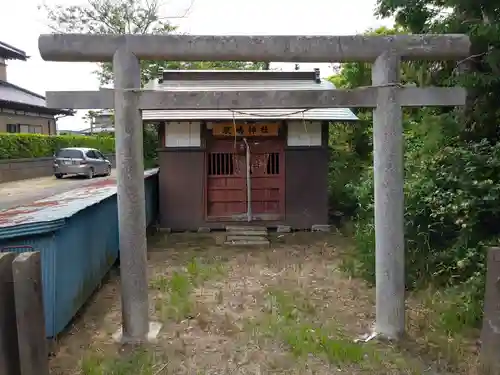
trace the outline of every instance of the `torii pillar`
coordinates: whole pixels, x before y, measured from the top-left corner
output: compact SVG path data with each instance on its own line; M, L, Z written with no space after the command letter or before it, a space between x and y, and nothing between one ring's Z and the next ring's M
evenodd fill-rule
M142 183L142 132L141 109L161 109L165 110L277 108L283 109L351 107L374 108L374 161L376 256L376 317L375 334L391 339L398 339L404 332L405 314L404 259L403 134L401 108L427 106L457 106L465 104L465 90L461 88L426 87L398 87L400 60L459 60L469 55L470 39L464 35L445 35L345 36L203 36L177 35L42 35L39 39L39 49L44 60L97 62L114 61L115 89L86 92L47 92L47 102L50 107L76 109L115 108L118 179L118 197L120 221L120 249L122 265L122 307L124 339L130 342L144 341L158 329L148 322L147 301L146 252L144 190ZM303 62L368 62L374 64L372 78L374 87L350 90L244 91L179 92L140 90L138 58L177 61L208 61L225 60Z
M404 166L402 111L399 96L400 55L389 51L378 56L372 67L372 83L375 87L379 86L377 96L377 105L373 113L373 153L374 172L375 234L376 313L375 334L381 334L387 338L392 339L398 338L405 332L405 291L404 196L403 190L404 182Z
M143 138L143 123L137 95L132 91L141 88L141 77L140 64L138 58L124 46L116 51L113 57L115 119L115 129L117 180L117 195L119 227L120 261L121 274L128 275L121 278L122 322L123 330L118 332L114 339L124 342L135 342L155 338L159 331L160 325L149 322L147 262L146 217L145 204Z

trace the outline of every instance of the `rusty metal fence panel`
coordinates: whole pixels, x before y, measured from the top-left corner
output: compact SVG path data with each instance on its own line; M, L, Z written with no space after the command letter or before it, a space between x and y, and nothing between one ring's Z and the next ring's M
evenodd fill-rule
M43 295L46 321L46 334L49 339L61 333L98 286L118 257L119 252L117 203L116 190L112 191L112 187L97 183L94 193L86 191L80 203L73 201L80 199L72 192L68 193L68 207L60 209L49 204L33 204L41 209L45 207L44 211L29 211L26 207L22 213L15 214L7 219L6 211L1 212L0 229L0 251L20 253L26 252L39 251L41 255ZM148 225L155 223L158 206L158 171L145 174L145 184L147 220ZM55 210L66 210L67 214L61 218ZM85 205L85 200L91 200L92 204ZM82 206L75 209L75 203ZM22 211L18 207L17 212Z

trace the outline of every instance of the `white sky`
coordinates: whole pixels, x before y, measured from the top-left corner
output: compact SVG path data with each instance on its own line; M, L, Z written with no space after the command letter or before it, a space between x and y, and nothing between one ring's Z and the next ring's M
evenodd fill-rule
M191 0L166 0L161 9L164 17L172 17L172 23L179 26L179 31L184 33L213 35L346 35L364 32L368 28L392 25L392 21L376 19L373 15L376 0L253 0L249 1L235 0L195 0L187 17L180 19L190 5ZM27 62L17 61L8 61L7 75L10 82L45 96L45 91L60 90L98 90L98 81L92 73L97 65L86 63L74 63L46 62L41 59L37 46L39 33L49 33L43 13L36 8L42 0L20 0L8 1L4 0L0 13L0 40L27 52L31 57ZM82 118L86 111L79 111L77 116L61 119L58 123L58 129L79 129L87 127ZM330 73L328 64L301 64L301 70L310 70L317 67L321 68L323 76ZM86 0L48 0L48 4L75 5L84 4ZM285 70L294 70L294 64L272 64L271 68L279 67Z

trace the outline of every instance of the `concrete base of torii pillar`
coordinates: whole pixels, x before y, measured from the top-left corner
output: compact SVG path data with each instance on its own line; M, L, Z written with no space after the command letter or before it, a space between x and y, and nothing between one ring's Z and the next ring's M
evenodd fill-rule
M146 335L142 342L143 343L156 343L158 338L159 333L162 327L162 324L158 322L149 322L149 330ZM133 338L123 335L123 327L120 327L113 335L112 337L115 342L121 344L133 344L142 343L137 338Z

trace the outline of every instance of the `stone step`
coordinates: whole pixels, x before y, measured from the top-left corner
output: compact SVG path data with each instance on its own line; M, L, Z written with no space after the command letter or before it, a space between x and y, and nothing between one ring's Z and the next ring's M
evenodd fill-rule
M228 235L226 238L226 242L233 241L268 241L268 240L265 236L259 235L236 235L232 234L234 235Z
M248 241L244 240L240 240L236 241L227 241L223 244L230 246L269 246L269 241L267 240L252 240Z
M265 231L247 231L243 230L241 231L229 231L225 233L228 235L247 236L267 236L269 232Z
M266 232L267 234L267 228L262 226L226 226L226 232L242 232L240 231L251 232L249 231Z

